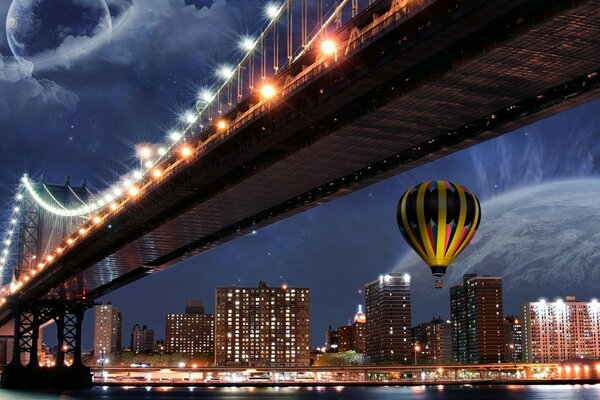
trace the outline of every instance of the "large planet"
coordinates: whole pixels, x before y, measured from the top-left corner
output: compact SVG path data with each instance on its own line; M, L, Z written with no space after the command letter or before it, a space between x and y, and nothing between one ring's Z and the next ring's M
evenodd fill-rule
M524 188L504 194L483 203L481 224L472 242L449 266L442 291L434 288L434 278L425 264L415 253L409 253L394 270L409 273L412 278L411 282L414 322L426 321L428 317L424 311L439 310L433 314L449 317L449 287L460 282L464 274L471 273L503 277L504 315L519 315L520 304L544 298L551 300L573 294L579 299L587 301L595 297L600 297L600 206L600 179L582 179L576 180L556 181Z
M58 65L69 65L73 60L94 49L101 44L109 37L112 28L110 12L105 0L13 0L8 12L6 23L6 30L9 47L16 58L21 62L32 62L36 70L54 67Z

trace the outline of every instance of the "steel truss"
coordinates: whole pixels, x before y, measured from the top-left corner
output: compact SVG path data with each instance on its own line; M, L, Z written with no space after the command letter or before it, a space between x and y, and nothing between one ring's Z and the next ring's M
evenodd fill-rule
M38 346L40 328L47 323L53 321L57 327L57 340L58 348L56 362L57 367L65 367L66 355L70 354L72 358L72 366L78 367L82 366L81 349L82 323L85 311L93 306L93 302L84 300L67 301L57 300L41 300L18 304L14 309L14 343L12 365L21 365L26 362L29 367L39 367Z

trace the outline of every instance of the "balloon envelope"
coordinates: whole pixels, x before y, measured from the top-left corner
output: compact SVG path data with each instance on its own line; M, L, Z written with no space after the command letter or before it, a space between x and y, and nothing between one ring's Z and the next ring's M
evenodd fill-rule
M399 227L402 235L407 242L427 264L435 276L443 276L447 267L466 247L472 239L479 225L481 213L480 204L476 196L466 188L458 184L446 181L428 181L414 186L405 192L399 203L397 217Z

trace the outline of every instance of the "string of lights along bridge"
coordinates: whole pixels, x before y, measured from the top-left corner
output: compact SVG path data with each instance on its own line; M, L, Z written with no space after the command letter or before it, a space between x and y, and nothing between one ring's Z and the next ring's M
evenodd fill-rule
M0 307L7 302L7 297L19 292L38 272L52 267L64 253L79 240L105 224L106 220L120 212L166 177L177 172L179 168L196 157L201 157L255 116L265 112L281 102L314 73L323 71L332 66L349 51L349 45L355 37L351 34L343 39L336 37L345 22L372 6L373 0L290 0L283 2L266 4L264 8L265 26L257 36L241 35L239 39L240 60L236 63L221 64L215 72L216 82L213 87L199 89L195 110L186 110L179 114L175 127L168 132L163 143L137 145L136 154L141 164L119 178L115 184L97 193L90 192L86 199L75 196L80 202L77 206L62 203L54 197L44 182L39 184L25 174L22 178L14 200L13 210L6 228L0 255L0 278L2 282L14 270L17 257L12 254L17 241L19 221L23 216L21 204L26 195L47 212L63 218L79 218L83 222L55 248L49 250L26 271L13 278L9 286L0 289ZM390 7L408 15L412 10L422 6L428 1L394 0ZM302 62L303 72L293 75L285 72L298 62ZM308 66L305 59L308 54L314 55ZM244 111L240 111L240 104L245 104Z

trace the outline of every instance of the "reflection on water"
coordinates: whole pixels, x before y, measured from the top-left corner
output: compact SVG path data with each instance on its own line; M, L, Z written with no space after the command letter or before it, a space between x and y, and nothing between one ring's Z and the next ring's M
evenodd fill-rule
M600 384L598 385L547 385L528 386L516 385L494 386L473 386L469 385L457 386L375 387L356 387L270 388L220 388L126 387L98 387L88 391L76 391L59 393L35 393L0 390L0 400L33 400L136 399L164 400L169 399L225 399L229 400L246 399L278 399L283 398L300 400L307 399L338 400L402 400L406 399L417 400L561 400L600 400Z

